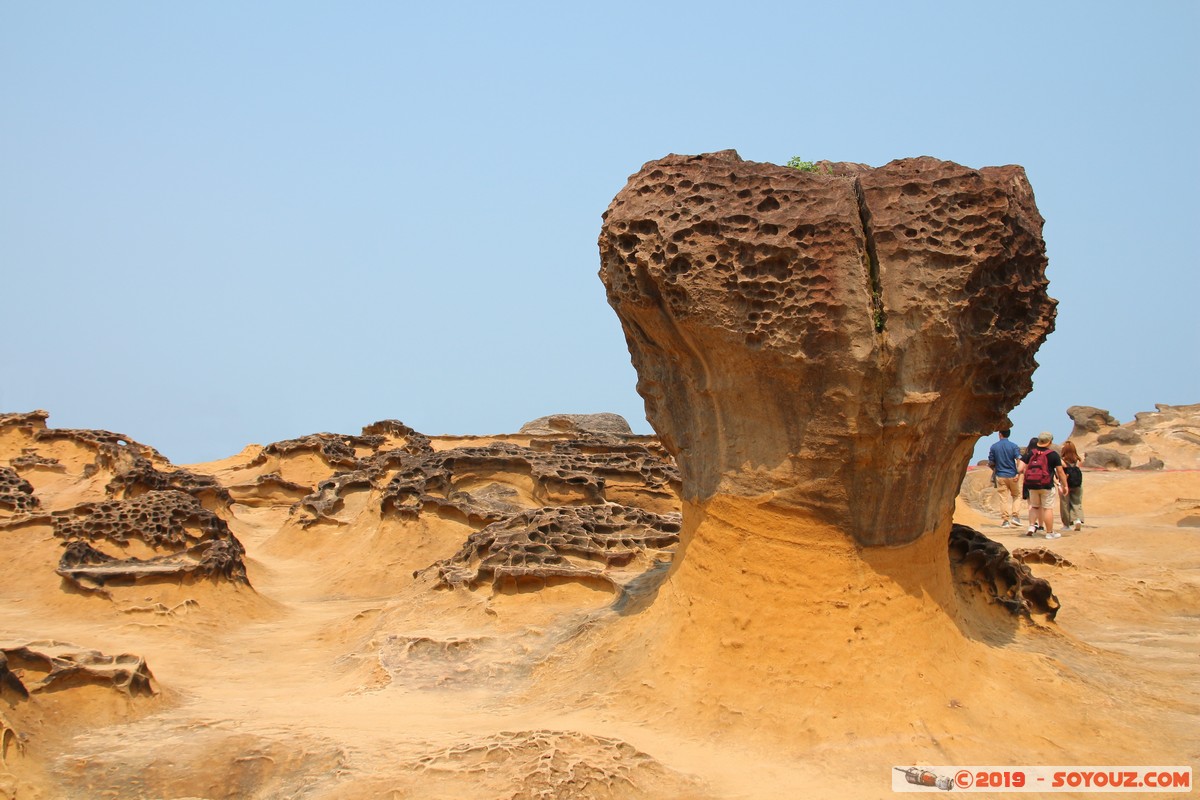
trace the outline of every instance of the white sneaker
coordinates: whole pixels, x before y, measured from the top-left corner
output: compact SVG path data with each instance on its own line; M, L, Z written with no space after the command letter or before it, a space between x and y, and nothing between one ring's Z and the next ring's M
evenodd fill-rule
M1081 520L1074 520L1073 531L1080 531L1083 524Z
M1000 525L1001 528L1006 528L1010 527L1010 523L1009 520L1003 520L1001 524Z
M1054 539L1061 538L1061 533L1046 533L1045 536L1046 539Z

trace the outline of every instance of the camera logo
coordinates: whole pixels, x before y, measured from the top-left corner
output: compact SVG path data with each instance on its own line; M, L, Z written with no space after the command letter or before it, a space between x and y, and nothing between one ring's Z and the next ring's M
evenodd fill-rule
M928 770L912 767L906 768L894 767L895 770L904 774L906 782L918 786L934 788L945 791L950 791L954 786L954 780L948 777L940 776Z

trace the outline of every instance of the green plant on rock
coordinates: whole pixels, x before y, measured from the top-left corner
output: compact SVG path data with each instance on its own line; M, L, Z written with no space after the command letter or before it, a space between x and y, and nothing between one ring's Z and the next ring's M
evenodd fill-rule
M802 160L799 156L794 156L787 162L786 166L804 172L818 172L815 162Z

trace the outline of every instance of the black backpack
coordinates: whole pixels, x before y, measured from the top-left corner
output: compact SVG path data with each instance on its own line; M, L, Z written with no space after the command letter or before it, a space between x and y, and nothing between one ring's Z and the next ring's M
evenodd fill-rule
M1079 488L1082 484L1082 471L1078 465L1071 465L1063 467L1066 475L1068 488Z

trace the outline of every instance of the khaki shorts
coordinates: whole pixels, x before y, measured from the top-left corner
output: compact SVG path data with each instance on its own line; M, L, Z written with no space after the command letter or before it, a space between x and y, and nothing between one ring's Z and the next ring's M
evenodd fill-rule
M1052 487L1047 489L1029 489L1029 508L1053 508L1053 504L1055 496L1055 491Z

